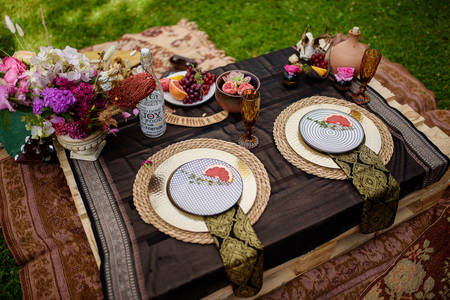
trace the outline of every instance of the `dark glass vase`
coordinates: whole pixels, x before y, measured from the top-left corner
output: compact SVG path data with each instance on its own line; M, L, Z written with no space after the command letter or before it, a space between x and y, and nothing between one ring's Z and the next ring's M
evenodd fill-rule
M351 81L345 81L341 80L343 81L336 81L334 82L334 86L339 90L344 92L349 90L351 86Z
M284 71L282 77L282 83L287 87L294 87L298 85L299 77L300 79L300 74L296 73L294 75L290 75L287 71Z
M22 145L20 153L15 156L15 161L19 163L26 164L34 164L44 162L48 163L52 163L57 162L55 151L51 137L38 139L32 139L28 136L25 140L25 144Z

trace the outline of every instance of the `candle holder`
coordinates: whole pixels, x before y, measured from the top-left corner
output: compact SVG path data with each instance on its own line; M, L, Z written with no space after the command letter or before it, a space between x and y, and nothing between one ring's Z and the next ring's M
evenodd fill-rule
M365 93L366 88L368 84L375 74L380 61L382 56L380 51L373 49L367 49L364 53L361 63L360 70L360 79L361 83L359 91L356 93L352 93L351 96L354 102L360 105L370 102L369 97Z

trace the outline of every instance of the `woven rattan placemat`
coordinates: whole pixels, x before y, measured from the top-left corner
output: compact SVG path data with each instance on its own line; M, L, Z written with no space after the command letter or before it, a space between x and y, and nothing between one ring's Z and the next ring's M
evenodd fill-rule
M251 170L255 176L257 187L257 192L254 204L247 215L252 224L256 223L267 205L270 195L270 184L268 175L263 165L256 156L246 149L238 145L233 143L215 139L194 139L176 143L169 146L152 155L149 159L153 164L149 166L142 166L136 176L133 188L134 205L143 221L154 226L162 232L182 241L187 242L203 244L209 244L214 242L210 234L206 232L193 232L184 230L169 224L161 218L154 210L150 203L149 194L149 185L152 178L153 171L163 162L175 154L185 150L201 148L210 148L224 151L236 156L244 162Z
M223 110L217 113L208 116L194 117L181 116L176 114L174 110L166 106L165 109L165 114L166 122L169 124L188 127L201 127L208 126L212 124L218 123L226 119L229 115L228 111Z
M372 113L353 103L340 99L323 96L313 96L308 98L302 99L292 104L282 111L277 118L274 124L273 133L276 145L278 149L285 159L298 168L310 174L325 178L343 180L348 179L341 169L336 169L324 167L316 164L298 155L291 147L286 139L285 130L286 123L290 116L298 110L305 107L317 104L333 104L347 107L362 114L372 120L380 133L382 142L381 149L378 155L383 163L387 164L391 157L393 152L393 142L392 137L386 125ZM319 153L311 148L311 152Z

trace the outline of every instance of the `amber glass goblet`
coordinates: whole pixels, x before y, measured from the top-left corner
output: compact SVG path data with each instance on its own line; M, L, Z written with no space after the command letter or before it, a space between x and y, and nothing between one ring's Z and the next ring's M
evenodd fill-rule
M375 49L371 48L365 50L361 63L360 70L360 79L361 83L359 91L351 94L353 101L358 104L365 104L371 101L365 93L366 88L368 84L375 74L380 61L382 56L380 51Z
M259 114L260 108L260 95L258 91L253 89L248 89L243 91L242 95L241 104L241 114L245 127L245 131L243 135L238 139L238 144L248 149L251 149L257 146L259 142L258 138L253 134L253 127L257 120Z

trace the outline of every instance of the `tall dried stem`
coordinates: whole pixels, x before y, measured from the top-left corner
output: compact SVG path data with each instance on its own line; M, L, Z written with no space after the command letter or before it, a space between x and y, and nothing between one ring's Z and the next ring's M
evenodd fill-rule
M48 30L46 26L44 15L41 4L40 6L40 9L42 24L44 28L46 36L46 38L48 46L51 46L49 37Z

